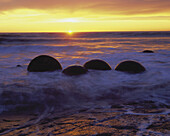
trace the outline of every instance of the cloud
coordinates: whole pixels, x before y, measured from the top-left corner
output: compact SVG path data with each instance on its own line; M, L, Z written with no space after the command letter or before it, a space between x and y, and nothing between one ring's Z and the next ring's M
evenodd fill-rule
M163 13L170 13L170 0L103 0L54 0L0 0L0 11L5 11L9 10L26 8L29 9L37 9L50 11L51 10L61 10L67 11L71 13L74 13L80 11L88 11L89 13L102 14L124 15L146 14L152 14L165 12Z

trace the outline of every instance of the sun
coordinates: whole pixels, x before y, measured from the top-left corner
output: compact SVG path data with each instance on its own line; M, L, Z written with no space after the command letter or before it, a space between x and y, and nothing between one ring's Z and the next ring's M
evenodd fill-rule
M73 31L71 30L70 29L67 33L70 35L72 35Z

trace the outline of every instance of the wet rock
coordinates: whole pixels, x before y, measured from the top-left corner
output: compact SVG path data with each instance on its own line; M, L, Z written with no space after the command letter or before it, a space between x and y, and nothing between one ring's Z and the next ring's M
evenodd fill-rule
M102 133L100 134L95 135L97 136L112 136L114 134L110 133Z
M41 55L37 57L32 60L29 64L27 68L28 71L31 72L41 72L50 71L61 70L62 68L60 64L57 60L50 56L46 55Z
M16 67L23 67L21 65L17 65Z
M116 125L110 127L112 127L120 130L121 129L132 129L137 130L137 128L134 124L134 126L126 126L128 125L124 126L114 126Z
M133 110L133 112L138 113L163 113L165 111L162 109L145 109L141 108L137 108Z
M165 133L169 132L170 130L170 123L168 119L165 121L163 121L155 122L148 127L146 128L149 129L160 132Z
M2 133L8 130L9 129L0 129L0 133Z
M111 108L123 108L125 106L119 105L114 104L114 105L111 106Z
M87 73L88 70L85 68L81 66L77 65L73 65L71 66L70 66L64 69L63 72L65 74L70 76L77 75L81 75Z
M90 69L99 70L111 70L111 68L109 64L102 60L96 59L92 60L91 60L85 63L84 66L86 69Z
M132 73L140 73L145 71L146 70L140 63L133 61L124 61L120 63L116 66L115 70L120 71Z
M144 50L143 53L154 53L154 51L150 50Z
M3 132L5 136L18 135L23 135L21 134L30 135L47 135L47 132L52 135L61 136L113 136L111 135L118 136L130 136L141 135L146 136L165 135L169 136L170 128L169 115L159 114L140 114L134 115L136 114L127 113L127 110L131 110L131 108L127 108L125 111L121 112L114 109L100 108L90 109L86 112L80 112L82 113L77 112L78 109L67 110L60 112L56 111L50 112L50 116L44 116L37 122L42 112L38 114L30 114L28 111L28 114L11 114L7 115L7 114L0 115L0 136ZM37 131L37 124L39 129Z

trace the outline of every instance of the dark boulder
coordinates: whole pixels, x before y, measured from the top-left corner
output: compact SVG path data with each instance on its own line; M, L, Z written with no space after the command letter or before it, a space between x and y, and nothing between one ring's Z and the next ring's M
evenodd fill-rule
M109 64L102 60L96 59L92 60L91 60L85 63L84 66L86 69L90 69L99 70L111 70L111 68Z
M22 66L18 64L16 67L22 67Z
M41 72L50 71L61 70L62 68L60 64L57 60L50 56L46 55L41 55L37 57L32 60L29 64L27 68L28 71L31 72Z
M141 53L154 53L154 51L150 50L145 50Z
M69 66L63 70L63 73L70 76L77 75L79 75L87 73L88 70L85 68L81 66L77 65L71 65L73 66Z
M146 70L140 63L133 61L124 61L120 63L116 66L115 70L120 71L132 73L140 73L145 71Z

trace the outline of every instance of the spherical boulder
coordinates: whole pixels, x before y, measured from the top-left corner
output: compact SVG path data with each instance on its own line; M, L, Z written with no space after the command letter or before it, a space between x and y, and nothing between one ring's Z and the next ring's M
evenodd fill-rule
M39 56L38 56L32 60L31 61L28 66L27 69L29 72L43 72L50 71L61 70L62 68L62 67L58 61L52 57L47 55L41 55Z
M102 60L98 59L93 59L95 60L91 60L85 63L84 66L86 69L90 69L99 70L111 70L111 68L109 64Z
M81 75L87 73L88 70L85 68L81 66L77 65L73 65L69 66L63 70L63 73L70 76L79 75Z
M131 73L140 73L145 71L146 70L140 63L133 61L124 61L120 63L116 66L115 70L120 71Z
M145 50L141 53L154 53L154 51L150 50Z
M22 66L18 64L16 67L22 67Z

